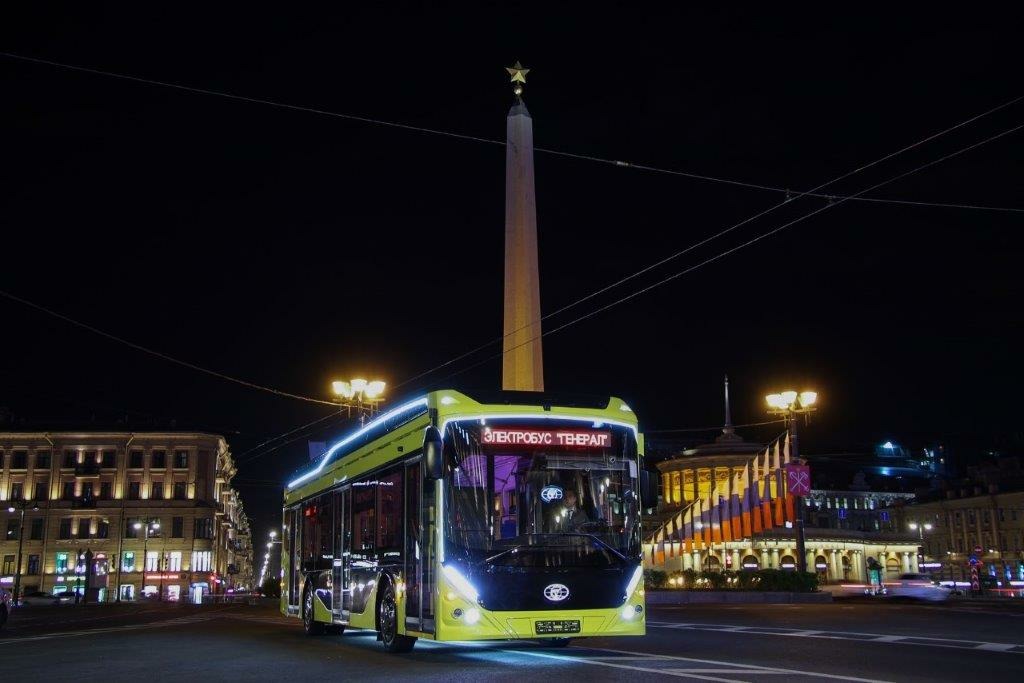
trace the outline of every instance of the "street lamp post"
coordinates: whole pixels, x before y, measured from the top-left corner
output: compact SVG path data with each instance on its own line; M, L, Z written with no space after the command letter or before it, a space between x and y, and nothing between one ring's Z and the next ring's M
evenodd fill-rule
M152 531L158 531L160 528L160 522L157 520L148 520L144 526L141 522L135 522L133 528L137 530L145 528L144 536L143 569L143 590L145 586L145 578L148 562L148 540ZM161 577L160 592L158 595L158 600L162 601L162 579ZM159 569L159 561L157 564Z
M387 384L381 380L369 381L362 379L354 379L350 381L334 381L331 385L336 396L334 400L347 410L350 418L353 410L357 411L361 425L365 423L366 419L373 416L378 409L380 403L384 400L383 395Z
M806 419L810 412L816 411L817 393L813 391L805 391L798 393L791 390L766 396L766 401L769 407L769 414L783 415L790 432L790 451L791 461L796 464L804 464L799 457L797 419L798 414L804 414ZM807 571L805 543L804 514L804 508L802 496L796 496L794 501L797 512L795 523L796 527L797 559L798 571L802 573Z
M921 562L924 558L924 540L923 536L925 531L931 531L934 526L930 523L919 523L915 521L911 521L908 525L911 531L917 530L919 534L919 550L918 554L919 560L918 570L921 571Z
M35 502L23 500L12 500L8 508L8 512L12 513L17 510L20 511L20 519L18 536L19 540L17 556L17 562L14 581L14 589L13 604L17 607L20 603L20 581L22 570L24 527L26 509L30 507L34 511L38 511L39 507Z

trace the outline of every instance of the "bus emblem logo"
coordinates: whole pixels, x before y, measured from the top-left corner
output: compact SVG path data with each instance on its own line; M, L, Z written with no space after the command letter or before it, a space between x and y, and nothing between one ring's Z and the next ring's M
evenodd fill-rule
M543 591L543 594L546 599L553 602L559 602L569 597L570 591L565 585L556 583L546 586Z
M563 488L556 486L551 485L544 487L541 491L540 496L545 503L555 500L559 500L563 498Z

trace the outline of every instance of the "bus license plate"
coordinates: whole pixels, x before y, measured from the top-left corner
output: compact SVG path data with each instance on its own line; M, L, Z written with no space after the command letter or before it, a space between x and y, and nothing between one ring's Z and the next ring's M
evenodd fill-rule
M538 634L580 633L580 620L549 620L547 621L535 621L535 632Z

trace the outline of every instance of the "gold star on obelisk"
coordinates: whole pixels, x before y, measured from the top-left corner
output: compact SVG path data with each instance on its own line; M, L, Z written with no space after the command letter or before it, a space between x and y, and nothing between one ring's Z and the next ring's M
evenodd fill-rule
M517 96L521 95L526 82L526 76L531 69L524 68L517 59L513 67L507 67L506 71L510 74L514 92Z

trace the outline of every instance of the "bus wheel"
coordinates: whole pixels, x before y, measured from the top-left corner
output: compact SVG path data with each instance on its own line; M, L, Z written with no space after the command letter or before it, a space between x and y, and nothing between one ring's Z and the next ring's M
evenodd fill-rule
M314 591L307 587L303 603L302 617L305 633L310 636L321 635L325 632L325 624L315 621L314 614Z
M6 605L0 604L0 627L3 627L7 620L8 614Z
M571 638L546 638L539 641L542 646L556 648L566 647L571 642Z
M392 653L400 653L409 652L413 647L417 639L413 637L398 634L397 606L394 589L390 582L385 584L383 594L379 602L379 632L381 641L385 650Z

